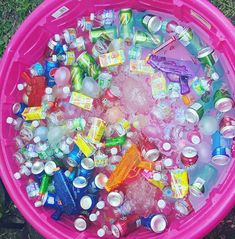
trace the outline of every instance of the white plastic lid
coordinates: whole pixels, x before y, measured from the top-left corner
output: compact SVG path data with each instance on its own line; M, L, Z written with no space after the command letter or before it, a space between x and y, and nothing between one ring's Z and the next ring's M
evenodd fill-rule
M153 179L157 181L160 181L161 179L161 174L159 173L154 173L153 175Z
M65 176L68 177L69 177L70 173L69 169L68 171L67 169L64 173Z
M17 171L14 175L14 177L17 181L18 180L21 178L21 174L18 172Z
M39 143L41 140L39 136L36 136L33 140L35 144Z
M31 161L26 161L25 164L26 167L31 168L32 168L32 164L33 165Z
M69 145L73 144L73 139L70 137L69 136L66 140L66 143Z
M35 121L32 121L32 125L35 129L36 128L40 125L40 122L37 120L33 120Z
M36 201L34 204L35 207L40 207L44 204L40 201Z
M169 167L173 165L173 160L171 158L167 158L163 161L165 162L163 162L165 167Z
M58 42L59 42L61 38L59 34L55 34L54 37L55 41Z
M74 224L75 228L79 231L83 231L87 228L87 224L85 220L82 218L77 218L74 222Z
M111 153L112 155L116 155L118 151L117 148L111 148Z
M101 228L97 231L97 235L100 237L103 237L105 234L105 230L102 228Z
M163 148L165 151L169 151L171 148L171 144L167 142L164 142L163 144Z
M216 81L219 80L219 76L217 72L213 72L215 73L212 73L211 78Z
M23 84L18 84L17 87L18 90L21 91L25 88Z
M52 94L53 90L51 87L46 87L45 92L47 95L48 95Z
M11 117L7 117L6 122L8 124L12 124L14 121L15 120Z
M162 209L166 207L166 202L164 200L160 199L159 201L158 199L157 206L161 209Z
M66 53L68 50L68 46L67 45L63 45L63 49Z
M109 204L113 207L119 207L121 204L122 206L122 204L124 200L123 193L121 192L117 192L113 191L115 192L110 192L107 197L107 200Z
M95 18L95 15L96 14L92 13L90 15L90 19L92 22Z
M92 222L93 222L97 221L97 217L98 218L96 214L95 213L91 213L89 216L89 220Z
M175 31L178 35L179 34L185 29L181 26L179 25L175 27Z
M199 136L195 135L193 135L191 139L193 144L199 144L201 141Z
M97 208L101 210L102 209L105 207L105 202L103 201L99 201L96 205Z
M92 201L90 197L88 196L83 196L80 201L80 204L82 209L86 210L90 209L90 208L92 205Z
M56 62L57 60L57 56L56 55L52 55L52 61Z
M63 87L63 93L66 94L70 93L70 88L68 86L64 86L66 87Z

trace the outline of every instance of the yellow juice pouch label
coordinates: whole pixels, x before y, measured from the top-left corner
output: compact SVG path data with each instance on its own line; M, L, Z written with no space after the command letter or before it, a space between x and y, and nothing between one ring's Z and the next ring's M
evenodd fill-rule
M100 65L103 69L105 67L116 66L122 64L125 62L125 57L124 52L123 50L119 50L117 51L113 51L105 54L99 55L99 59Z
M76 92L72 92L69 103L70 103L85 110L91 111L90 110L92 109L93 103L93 98L92 98L81 93Z
M167 84L166 79L163 73L159 71L155 73L151 76L151 89L153 98L156 99L164 98L166 96L167 92Z
M186 170L182 169L171 170L171 187L174 194L174 198L184 198L188 193L189 188L188 181L188 175Z
M87 139L91 141L93 143L99 143L104 133L105 129L105 123L102 119L94 117L93 119L92 117L92 123L91 127L87 136Z
M132 73L141 74L152 74L154 73L154 69L144 60L130 60L130 70Z
M159 181L152 179L147 180L153 185L157 187L161 190L166 186L160 181Z
M79 134L77 134L74 140L75 143L80 149L86 157L91 157L89 156L93 155L96 150L95 146L93 145L89 142L84 137Z
M46 117L46 113L44 112L42 107L29 107L25 108L25 109L22 114L23 118L27 121L30 120L28 121L38 120L45 119Z

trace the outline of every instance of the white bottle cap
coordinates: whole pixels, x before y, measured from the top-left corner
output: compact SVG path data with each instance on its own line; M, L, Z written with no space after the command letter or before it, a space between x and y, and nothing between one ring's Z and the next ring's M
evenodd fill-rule
M63 47L63 49L66 53L68 50L68 46L64 44Z
M68 171L67 169L64 173L65 176L68 177L69 177L70 173L69 169Z
M36 201L34 204L35 208L36 206L37 208L42 206L44 204L40 201Z
M17 87L18 90L21 91L25 88L23 84L18 84Z
M157 181L160 181L161 179L161 174L159 173L154 173L153 175L153 179Z
M167 142L164 142L162 147L164 147L162 148L166 151L169 151L171 148L171 144Z
M55 34L54 37L55 41L58 42L59 42L61 38L59 34Z
M35 121L32 121L32 125L35 129L36 128L40 125L40 122L37 120L33 120Z
M33 165L31 161L26 161L25 164L26 167L31 168L32 168L32 164Z
M180 34L184 29L182 26L178 25L177 27L176 25L175 32L178 34Z
M166 202L164 200L160 199L159 201L158 199L157 205L160 209L164 209L166 206Z
M46 87L45 92L47 95L51 95L53 91L54 90L50 87Z
M97 208L101 210L102 209L105 207L105 202L103 201L99 201L96 205Z
M57 56L56 55L52 55L52 61L55 62L57 61Z
M6 122L8 124L13 124L14 120L12 117L7 117Z
M95 15L96 14L92 13L90 15L90 19L92 22L95 18Z
M219 76L217 72L213 72L215 73L212 73L211 78L216 81L219 80Z
M164 159L163 163L165 167L169 167L173 165L173 160L171 158L168 158Z
M101 228L97 231L97 235L100 237L106 236L105 235L105 230L102 228Z
M89 220L92 222L96 221L98 217L97 216L95 213L93 213L89 215Z
M39 136L36 136L33 140L35 144L39 143L41 140Z
M66 139L66 143L69 145L73 144L74 141L73 140L71 137L69 137Z
M14 177L17 181L18 180L21 178L21 174L18 172L17 171L14 175Z
M193 135L191 139L192 143L195 144L199 144L201 141L200 137L197 135Z
M65 94L69 94L70 92L70 88L68 86L64 86L66 87L63 87L63 93Z
M112 147L111 152L112 155L116 155L118 151L117 148L113 148Z

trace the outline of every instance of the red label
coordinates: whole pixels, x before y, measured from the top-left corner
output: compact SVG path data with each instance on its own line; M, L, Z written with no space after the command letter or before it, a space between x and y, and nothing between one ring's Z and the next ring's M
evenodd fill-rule
M57 69L58 68L54 68L50 70L49 75L50 77L54 78L55 73Z

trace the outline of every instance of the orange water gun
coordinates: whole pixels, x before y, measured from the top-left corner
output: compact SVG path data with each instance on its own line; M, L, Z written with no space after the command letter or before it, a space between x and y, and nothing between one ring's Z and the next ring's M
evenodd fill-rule
M109 192L115 189L121 185L127 178L132 178L136 176L139 172L141 169L145 169L151 171L154 169L154 163L152 162L144 161L139 150L136 145L133 144L126 152L114 171L113 171L108 180L105 186L105 189ZM136 175L131 175L132 172L136 173L134 174Z

